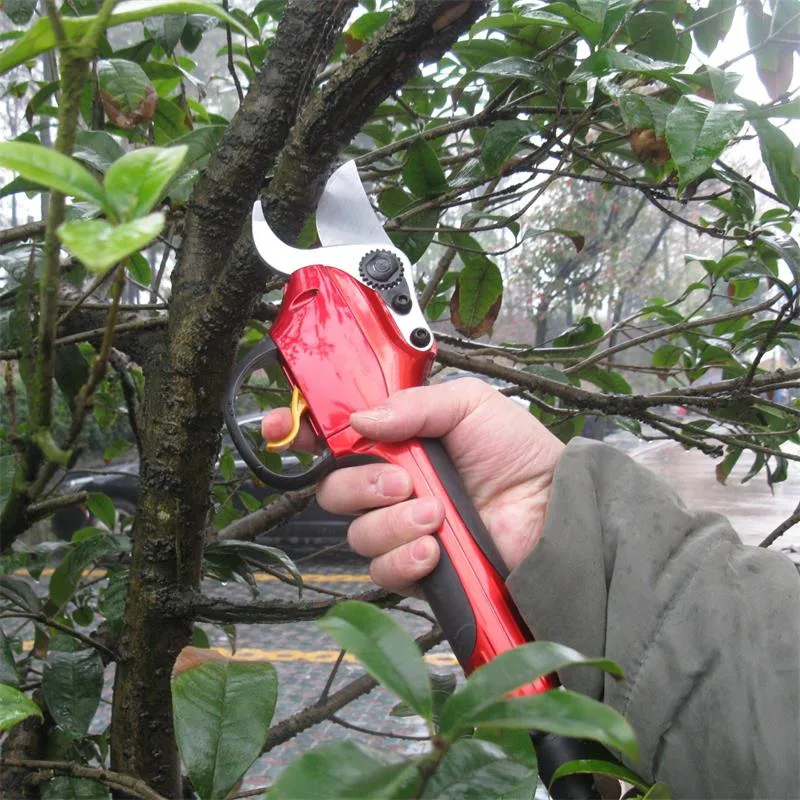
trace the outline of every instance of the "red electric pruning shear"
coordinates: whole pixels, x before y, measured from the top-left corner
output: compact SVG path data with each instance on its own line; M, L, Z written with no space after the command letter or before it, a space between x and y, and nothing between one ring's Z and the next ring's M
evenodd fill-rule
M402 466L411 476L416 497L436 496L445 504L445 521L438 535L441 553L437 568L422 582L423 591L457 658L467 674L506 650L532 640L504 586L507 570L440 441L416 438L399 444L368 441L349 427L350 413L381 405L393 392L425 383L436 352L435 342L415 295L410 260L390 241L363 188L354 162L347 162L332 174L319 201L316 219L321 248L303 251L286 245L269 229L259 200L252 210L252 235L259 254L272 269L288 276L280 311L269 333L235 366L223 410L230 435L246 463L263 482L278 489L298 488L316 481L335 467L366 460L381 460ZM291 435L270 447L287 446L297 434L302 413L327 449L309 468L299 472L274 472L259 458L237 422L233 404L243 381L251 372L278 364L293 390ZM545 782L562 762L583 757L581 742L548 735L533 734ZM556 782L562 786L561 797L594 797L590 778L575 776ZM556 689L556 678L542 678L517 691L522 695Z

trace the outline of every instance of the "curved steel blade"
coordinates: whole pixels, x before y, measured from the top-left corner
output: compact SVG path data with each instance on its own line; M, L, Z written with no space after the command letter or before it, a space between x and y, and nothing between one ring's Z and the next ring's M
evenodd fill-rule
M391 245L391 241L385 231L381 222L375 213L359 177L355 162L351 160L339 167L330 177L327 182L317 208L316 223L319 240L323 246L340 245L364 244L375 246Z

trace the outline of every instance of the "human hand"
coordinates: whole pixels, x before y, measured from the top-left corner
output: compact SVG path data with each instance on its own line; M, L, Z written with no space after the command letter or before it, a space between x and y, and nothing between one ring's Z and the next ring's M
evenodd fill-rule
M543 529L554 469L564 445L522 407L475 377L405 390L392 395L382 407L352 414L351 426L365 438L392 443L416 437L440 438L507 567L512 570L534 547ZM407 592L436 566L440 553L434 535L444 520L443 504L434 498L412 498L411 478L403 469L384 463L337 469L321 482L316 496L320 505L333 514L361 514L349 525L348 540L355 552L372 559L370 570L373 581L392 591ZM261 429L266 439L278 439L288 431L291 418L283 408L266 414ZM311 449L311 431L306 428L301 434L302 449Z

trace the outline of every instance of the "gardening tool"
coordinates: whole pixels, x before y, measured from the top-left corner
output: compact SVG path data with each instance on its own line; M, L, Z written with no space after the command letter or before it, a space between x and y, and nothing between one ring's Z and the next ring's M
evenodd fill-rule
M395 391L424 384L436 353L436 343L414 293L412 265L385 232L363 188L354 162L348 162L335 171L327 182L317 209L316 224L322 247L306 250L293 248L279 239L268 226L259 200L252 212L252 235L259 254L272 270L288 276L280 311L269 332L234 368L224 408L226 422L235 445L248 465L263 482L278 489L296 489L318 480L335 467L377 459L401 466L410 474L416 497L435 496L445 505L445 521L438 533L441 555L436 569L422 581L422 589L461 666L467 674L506 651L533 639L515 608L504 582L508 572L441 442L433 439L414 439L395 444L365 440L349 426L350 413L380 405ZM292 388L293 429L287 438L270 446L277 449L291 444L303 414L325 449L309 466L283 472L271 468L237 422L233 403L245 378L254 371L278 365ZM533 738L546 786L556 768L567 761L588 756L581 741L536 732ZM558 780L552 790L555 797L596 797L590 776L576 775ZM558 689L557 678L548 675L516 691L523 695Z

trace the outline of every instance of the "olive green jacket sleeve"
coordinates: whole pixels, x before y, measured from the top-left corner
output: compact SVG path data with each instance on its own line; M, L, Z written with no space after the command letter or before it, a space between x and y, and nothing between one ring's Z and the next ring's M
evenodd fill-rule
M641 748L637 770L647 778L668 782L674 798L800 798L800 577L793 563L781 554L743 545L725 518L715 513L688 512L674 492L659 478L610 446L578 439L569 444L557 466L544 533L536 548L510 575L507 586L536 638L560 642L591 656L607 656L623 666L625 678L621 683L585 667L561 675L566 686L603 700L624 714L636 730Z

